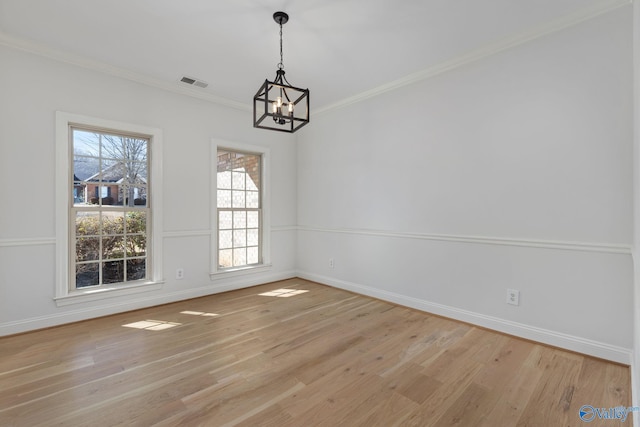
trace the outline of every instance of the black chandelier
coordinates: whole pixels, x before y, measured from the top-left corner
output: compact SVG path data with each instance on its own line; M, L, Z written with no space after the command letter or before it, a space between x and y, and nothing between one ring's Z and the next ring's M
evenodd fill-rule
M288 22L289 16L284 12L275 12L273 18L280 27L280 60L274 81L265 80L254 97L253 106L253 127L292 133L309 123L309 90L295 87L288 82L285 76L283 61L282 38L282 25Z

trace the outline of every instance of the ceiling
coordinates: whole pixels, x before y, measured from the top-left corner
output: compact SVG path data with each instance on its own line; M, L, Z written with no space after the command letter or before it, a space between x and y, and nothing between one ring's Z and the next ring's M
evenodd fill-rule
M179 79L184 75L208 82L208 88L188 88L195 93L232 104L249 106L256 91L265 78L273 80L279 59L279 28L272 18L273 11L284 10L291 18L283 28L284 67L291 85L311 89L312 110L326 108L393 82L424 73L478 52L498 50L592 17L630 2L624 0L252 0L0 0L0 44L17 45L75 62L168 87L180 87Z

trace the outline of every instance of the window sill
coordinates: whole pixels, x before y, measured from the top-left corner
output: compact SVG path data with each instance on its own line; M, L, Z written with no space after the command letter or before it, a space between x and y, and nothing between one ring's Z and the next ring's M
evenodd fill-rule
M273 265L269 264L262 264L260 265L247 267L243 267L232 269L221 270L214 272L210 272L210 278L212 281L226 279L233 277L260 273L271 270Z
M164 282L145 282L136 284L122 286L103 287L84 290L78 290L70 292L66 295L57 296L54 299L58 307L81 303L103 300L107 298L111 298L152 291L161 289Z

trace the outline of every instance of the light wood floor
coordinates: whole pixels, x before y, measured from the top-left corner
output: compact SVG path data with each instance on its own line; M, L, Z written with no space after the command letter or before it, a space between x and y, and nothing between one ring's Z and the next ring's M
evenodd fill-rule
M630 406L630 368L567 352L299 279L295 279L0 339L0 426L110 426L114 425L165 426L396 426L585 426L577 411L585 403L600 408ZM279 297L258 294L283 288L308 291ZM592 425L632 426L631 413L625 423L595 421Z

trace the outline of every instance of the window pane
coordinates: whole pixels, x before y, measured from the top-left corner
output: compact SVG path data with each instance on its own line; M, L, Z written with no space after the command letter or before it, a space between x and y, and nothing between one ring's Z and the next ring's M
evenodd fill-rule
M97 176L100 170L99 158L79 155L74 155L73 172L75 179L79 181L84 181L93 177Z
M107 235L124 234L124 212L103 211L102 216L102 234Z
M257 211L248 211L247 214L247 228L258 228L259 226L259 212Z
M87 203L85 190L87 185L79 181L74 180L73 184L72 193L72 197L74 206L83 205Z
M93 183L87 183L86 186L85 195L86 193L86 199L89 204L96 205L98 204L100 199L99 196L100 187L99 184Z
M246 186L247 191L259 191L260 189L259 184L260 186L260 178L258 173L254 173L256 174L249 174Z
M144 211L137 211L133 212L126 212L126 229L127 233L146 233L147 223L147 213Z
M103 205L109 206L117 204L118 200L119 185L100 185L99 188L99 203Z
M114 204L119 205L125 206L130 205L128 206L133 206L134 192L134 185L127 183L123 181L120 183L118 183L117 194L112 194L115 200Z
M126 170L124 162L120 160L107 160L103 159L102 164L102 169L100 175L100 180L104 183L114 183L123 182L125 178L126 174L125 170Z
M76 232L75 230L77 236L100 235L100 216L99 212L91 212L81 211L76 213L75 224Z
M225 249L232 248L233 246L233 235L231 230L223 230L219 231L219 240L218 245L220 249Z
M217 207L220 208L231 208L231 191L229 190L218 190L217 193Z
M118 182L122 177L122 173L123 167L122 163L111 160L101 159L100 163L101 171L96 175L87 179L87 196L92 204L96 204L110 206L117 204L118 200L119 187Z
M74 155L80 155L96 157L96 158L100 156L100 145L99 135L94 132L78 129L73 129L73 143Z
M131 281L144 279L146 276L146 259L134 259L127 261L127 281Z
M245 194L247 194L243 191L233 191L232 194L232 207L235 208L245 208Z
M124 261L120 260L121 261L111 261L103 263L103 284L119 283L124 281Z
M242 229L240 230L233 230L233 247L246 246L246 230Z
M132 187L133 206L138 206L143 207L147 206L148 194L147 187L144 185L137 185ZM131 199L129 199L128 205L131 206Z
M259 255L258 257L259 252L258 247L250 247L248 248L247 249L247 264L257 264L259 261Z
M247 232L247 246L257 246L259 243L259 230L257 229L248 229Z
M132 161L136 161L146 163L147 161L148 144L148 140L144 138L130 137L124 137L124 143L128 154L124 157Z
M120 184L113 187L111 196L114 200L112 204L120 206L126 205L132 201L128 196L132 189L126 185Z
M107 259L113 259L124 258L125 236L106 236L102 238L102 258L106 260Z
M146 163L145 161L139 161L133 159L124 162L124 173L122 177L123 182L130 184L145 184L147 176Z
M231 189L231 172L229 171L225 171L221 172L217 172L217 188L220 189Z
M233 212L231 211L219 211L218 228L222 230L223 229L231 229L232 227L232 216Z
M76 262L98 260L100 252L100 237L84 237L82 238L78 238L76 244Z
M249 208L260 208L259 203L260 199L259 197L259 193L255 191L247 191L246 194L246 207Z
M218 261L219 267L224 268L232 267L233 265L233 253L231 249L226 249L224 250L220 250L219 253L219 257Z
M244 162L244 168L247 174L248 173L246 186L247 190L251 190L258 191L260 187L260 160L261 160L259 155L246 155Z
M129 184L147 184L147 162L133 162L130 169L129 176Z
M103 158L118 160L146 160L146 146L147 140L103 133L101 135L101 146L102 152L101 154Z
M218 150L217 155L217 172L231 171L231 159L232 153L222 150Z
M98 263L91 263L87 264L76 264L76 288L81 288L89 286L94 286L99 285L99 272Z
M233 266L242 266L247 264L246 259L246 248L235 248L237 249L233 249Z
M247 222L247 212L245 211L234 211L233 214L233 228L235 229L246 228Z
M125 242L126 254L127 257L138 257L146 255L146 234L132 234L134 235L127 234L125 238Z
M237 190L244 190L245 188L245 183L246 175L244 172L240 172L234 171L232 174L232 189Z

